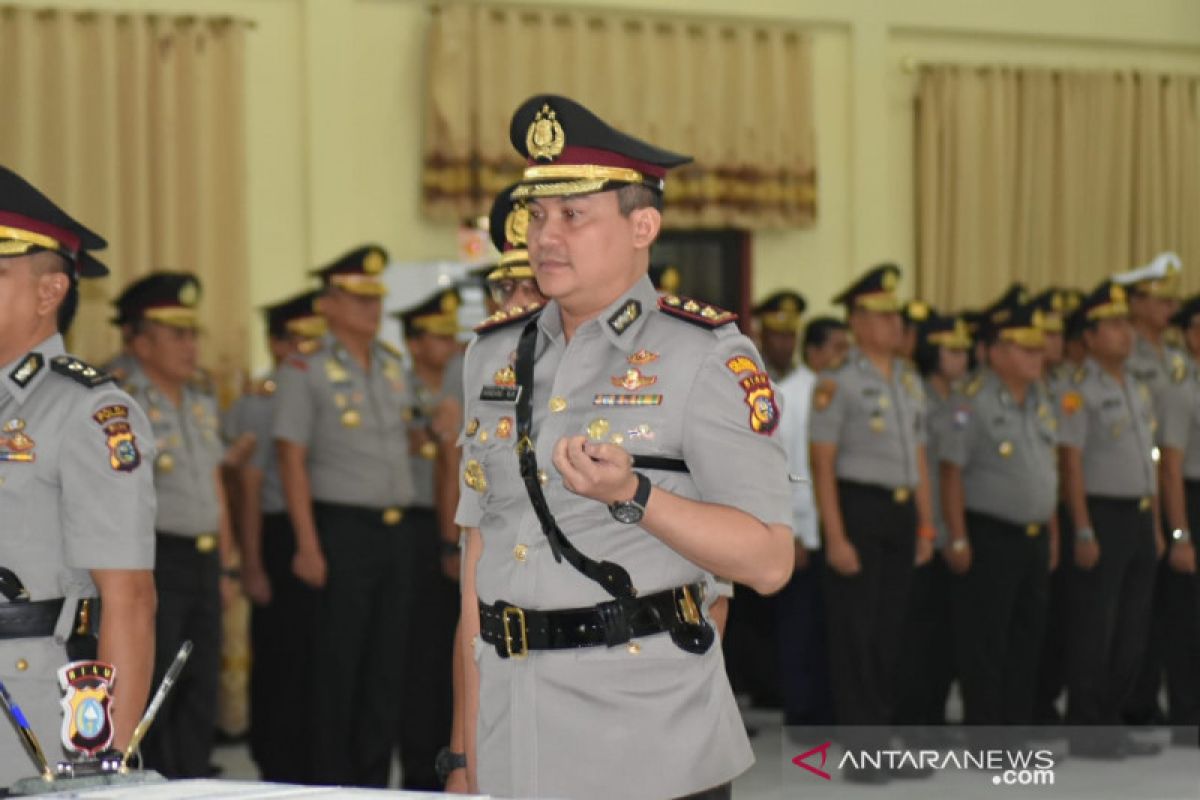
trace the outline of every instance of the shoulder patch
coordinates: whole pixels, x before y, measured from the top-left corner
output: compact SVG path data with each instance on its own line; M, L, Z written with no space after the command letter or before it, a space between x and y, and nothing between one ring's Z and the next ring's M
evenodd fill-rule
M514 308L510 311L500 310L490 316L474 327L474 332L480 335L501 329L519 321L530 319L544 307L539 303L534 303L523 308L519 307Z
M51 359L51 368L54 372L72 379L76 382L89 388L92 388L114 380L112 376L71 356L62 355Z
M837 382L831 379L826 378L821 380L814 389L813 400L813 405L816 410L821 411L827 408L832 401L836 393L838 386Z
M738 318L737 314L712 305L701 303L693 299L680 297L675 295L664 295L659 298L658 309L669 315L708 329L714 329L732 322Z
M1079 411L1083 404L1082 395L1077 391L1072 390L1064 393L1061 402L1062 411L1069 416Z

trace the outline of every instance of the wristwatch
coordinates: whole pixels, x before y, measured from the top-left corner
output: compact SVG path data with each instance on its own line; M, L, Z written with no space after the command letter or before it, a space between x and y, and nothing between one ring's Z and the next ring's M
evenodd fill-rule
M609 506L610 512L615 520L624 524L636 524L642 520L651 490L651 482L645 475L639 472L633 472L637 479L637 488L632 500L612 502Z
M440 782L444 785L451 774L456 770L465 768L467 763L465 754L453 752L448 746L444 746L437 753L434 764L436 774Z
M1186 543L1191 541L1191 535L1189 530L1183 529L1174 529L1171 534L1172 543Z

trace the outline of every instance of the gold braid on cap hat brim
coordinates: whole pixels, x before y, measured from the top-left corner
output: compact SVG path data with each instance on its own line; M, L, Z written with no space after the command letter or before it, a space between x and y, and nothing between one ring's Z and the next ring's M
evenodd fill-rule
M1045 346L1045 338L1044 331L1037 327L1014 328L1002 329L996 334L998 340L1012 343L1025 348L1041 348Z
M285 325L286 332L292 335L304 338L317 338L324 335L328 329L325 319L317 314L288 321Z
M374 276L358 273L345 273L330 275L329 284L351 293L364 296L385 296L388 291L387 287Z
M197 328L199 324L197 314L194 308L179 306L170 306L145 309L141 315L144 319L175 328Z
M869 311L883 313L898 312L902 309L902 305L892 290L879 292L860 294L853 299L853 307Z

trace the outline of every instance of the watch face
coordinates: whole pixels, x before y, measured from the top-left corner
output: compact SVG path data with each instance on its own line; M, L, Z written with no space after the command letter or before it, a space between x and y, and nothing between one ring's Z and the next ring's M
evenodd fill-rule
M625 502L612 505L612 516L619 522L626 524L633 524L639 522L643 516L643 510L638 506L631 502Z

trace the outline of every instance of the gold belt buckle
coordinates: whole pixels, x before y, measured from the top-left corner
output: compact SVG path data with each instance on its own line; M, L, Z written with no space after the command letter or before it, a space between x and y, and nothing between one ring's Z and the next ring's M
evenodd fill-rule
M217 536L212 534L204 534L199 536L194 540L196 549L199 553L206 554L215 550L217 546Z
M910 495L910 490L906 487L899 487L893 490L893 499L896 504L904 504L908 502Z
M502 622L507 656L514 659L524 659L528 655L527 632L524 609L512 606L506 606L502 612ZM515 617L519 624L521 640L519 651L513 651L513 638L509 621Z
M1142 497L1139 502L1139 511L1144 512L1149 511L1151 506L1151 498L1147 497Z
M684 585L681 589L681 594L678 601L679 612L683 622L688 624L697 625L701 623L701 614L696 600L692 597L690 585Z
M1027 536L1032 538L1038 536L1041 531L1041 525L1037 523L1029 523L1026 527L1025 531Z
M399 524L402 520L404 515L403 510L397 507L389 507L383 511L382 516L383 524L387 526L394 526Z

